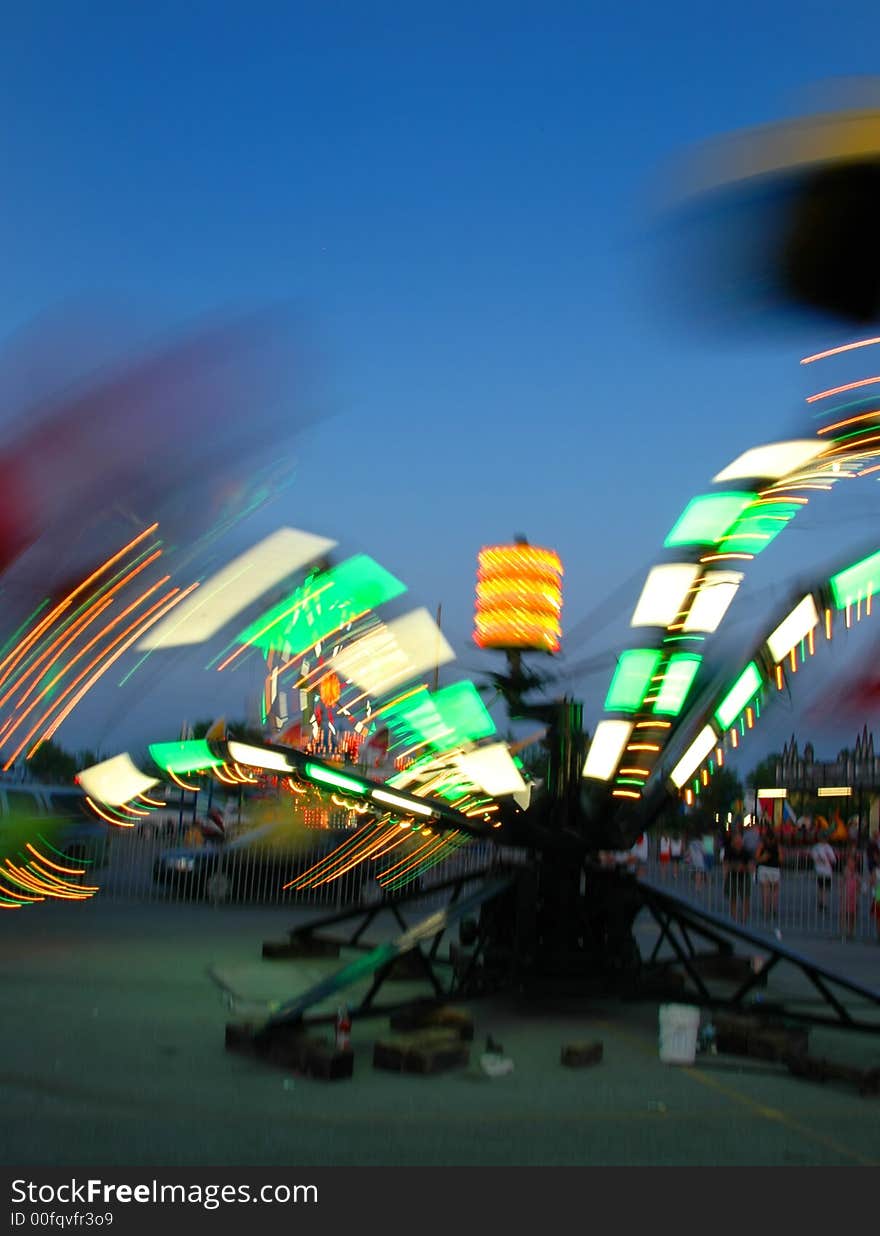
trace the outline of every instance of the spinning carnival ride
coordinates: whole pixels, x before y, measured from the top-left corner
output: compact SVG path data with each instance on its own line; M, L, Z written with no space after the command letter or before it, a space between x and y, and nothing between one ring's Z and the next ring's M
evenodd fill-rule
M365 555L329 566L330 541L287 529L208 580L140 640L146 651L175 641L196 643L207 609L198 597L235 599L211 631L283 581L283 597L241 630L214 668L224 670L257 650L265 660L265 716L273 743L217 738L195 748L182 743L153 748L153 759L167 773L269 778L292 794L319 793L350 813L356 828L307 878L329 882L360 862L376 863L385 907L397 917L404 934L272 1015L266 1033L302 1020L315 1003L359 977L376 976L358 1011L374 1008L374 996L402 953L415 953L437 996L510 986L567 990L657 990L670 971L641 959L632 922L643 907L653 914L700 999L714 999L702 979L694 938L729 957L737 935L801 966L822 992L840 979L754 934L605 866L602 852L629 846L683 795L693 800L797 666L839 627L868 615L880 584L880 545L798 591L739 665L715 668L706 654L754 558L766 549L816 494L872 474L880 467L880 378L870 371L880 339L868 338L803 359L819 373L842 360L865 367L845 380L819 381L806 403L811 416L797 437L755 447L734 459L685 508L664 539L664 557L649 571L631 617L632 643L618 657L598 725L588 743L578 701L538 699L544 680L522 658L558 650L561 567L555 553L522 543L484 550L478 581L476 643L505 654L508 672L493 676L513 718L535 719L545 730L546 771L542 781L528 785L472 684L462 682L431 691L419 678L453 657L437 626L423 609L386 620L376 612L401 596L404 586ZM810 219L809 243L787 244L780 283L788 296L860 321L878 304L880 268L849 265L831 288L822 248L852 205L854 184L874 184L880 162L880 118L844 128L850 144L818 142L788 160L778 158L779 135L754 141L755 177L784 187L801 242ZM415 926L406 928L407 885L475 837L491 843L499 856L482 874L449 878L447 905ZM158 778L123 755L80 772L80 781L94 802L124 815L155 788ZM441 936L457 921L466 957L450 952L451 979L441 979L437 967ZM360 924L349 942L357 945L378 907L357 905L333 918ZM725 998L740 1003L754 987L754 976ZM838 1001L829 999L839 1023L856 1024ZM288 587L293 571L308 569L302 583ZM291 718L290 697L300 700L300 721ZM322 923L295 932L302 944ZM880 1006L880 994L857 992Z

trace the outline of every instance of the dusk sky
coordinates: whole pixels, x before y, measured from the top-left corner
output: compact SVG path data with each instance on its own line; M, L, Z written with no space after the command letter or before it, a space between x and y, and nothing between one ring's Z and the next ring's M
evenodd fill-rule
M651 272L653 204L668 161L697 142L812 109L822 80L856 100L878 63L880 9L864 2L697 4L487 3L82 3L11 6L0 51L3 278L0 335L9 335L40 313L83 299L119 303L165 328L220 309L292 304L304 324L324 419L299 435L294 486L240 534L254 541L281 522L335 538L344 552L368 551L409 586L411 603L442 612L462 673L491 661L468 649L477 551L519 533L560 552L566 571L562 671L590 655L621 647L643 576L686 501L743 449L796 431L807 387L799 358L853 336L829 322L770 319L747 334L709 335L666 314ZM195 661L142 692L136 683L90 702L57 735L68 747L98 741L109 756L121 744L174 735L181 719L235 711L251 684L246 673L224 697ZM877 482L865 480L863 492L816 504L762 558L730 617L767 614L797 574L864 547L877 523ZM822 738L821 726L784 712L751 747L756 757L780 735ZM609 669L568 682L594 725L609 679Z

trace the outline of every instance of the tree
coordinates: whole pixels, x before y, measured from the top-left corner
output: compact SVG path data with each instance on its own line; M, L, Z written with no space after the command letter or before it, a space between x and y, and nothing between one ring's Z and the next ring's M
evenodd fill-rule
M77 761L74 756L49 739L41 744L28 762L28 767L32 775L39 781L65 784L73 782L77 767Z
M781 759L780 754L772 753L765 757L748 776L748 784L754 789L776 787L777 766Z
M236 740L247 743L263 744L266 740L262 730L250 725L246 721L238 719L228 722L226 726L227 734ZM202 719L192 724L193 738L199 739L204 738L213 723L213 719Z
M743 800L743 786L738 776L727 768L720 768L699 795L698 804L714 823L716 814L720 819L721 824L726 823L727 815L733 811L735 804Z

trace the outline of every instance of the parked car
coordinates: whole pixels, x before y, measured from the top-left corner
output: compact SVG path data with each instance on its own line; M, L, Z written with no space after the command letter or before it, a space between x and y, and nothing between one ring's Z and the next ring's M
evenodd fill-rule
M0 783L0 827L11 827L14 821L17 830L24 826L21 832L31 834L26 838L38 847L41 842L75 862L87 863L92 871L108 865L110 850L110 829L88 812L83 792L78 787L46 785L35 783Z
M316 833L314 848L284 848L272 844L271 830L257 829L231 842L211 838L196 846L179 846L163 850L154 861L153 880L170 893L185 897L222 901L272 901L286 899L300 899L305 902L323 904L359 900L363 888L365 875L364 864L359 864L336 881L311 889L282 891L286 885L351 836L351 832L323 831Z

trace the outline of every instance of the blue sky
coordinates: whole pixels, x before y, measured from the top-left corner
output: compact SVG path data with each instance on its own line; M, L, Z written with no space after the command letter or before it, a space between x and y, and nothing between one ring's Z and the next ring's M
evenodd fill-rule
M650 203L665 161L692 144L741 127L798 114L819 79L863 78L876 68L880 12L867 3L634 4L196 3L192 4L46 3L9 10L0 55L3 276L0 335L49 308L85 297L122 303L157 323L174 324L226 306L295 305L317 355L323 422L300 436L296 484L271 516L338 539L343 550L367 550L409 584L413 601L442 612L463 667L486 662L467 653L476 555L481 545L520 533L559 550L566 568L565 664L621 643L642 575L688 497L742 449L790 431L804 407L800 356L844 338L840 328L817 322L768 322L763 332L721 340L672 321L650 286ZM825 523L816 513L757 575L755 608L802 562L865 540L873 493L856 506L844 500ZM131 733L173 726L195 690L189 680L156 686L126 709ZM58 736L72 745L120 705L92 704ZM602 674L573 684L594 722L608 679ZM207 683L197 715L230 705Z

